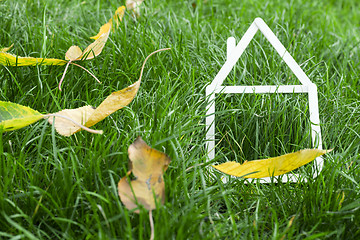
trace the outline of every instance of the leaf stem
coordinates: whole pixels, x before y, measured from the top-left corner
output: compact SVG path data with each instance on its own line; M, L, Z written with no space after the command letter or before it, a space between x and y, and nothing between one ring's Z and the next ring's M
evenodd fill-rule
M81 68L91 75L97 82L101 83L101 82L100 79L99 81L97 77L84 67L80 65L73 62L71 62L71 64Z
M150 240L154 240L154 224L152 214L152 210L150 210L149 213L149 217L151 232Z
M142 77L145 64L147 61L153 54L163 51L171 50L171 48L162 48L164 49L160 49L153 52L148 55L144 61L142 66L139 78L139 80L140 82Z
M91 75L97 82L101 83L101 82L97 77L84 67L80 65L75 63L70 60L71 61L68 61L63 74L58 87L60 91L62 91L61 86L67 71L67 70L69 66L69 64L71 64L81 68Z
M91 133L98 134L103 134L103 131L101 130L97 130L91 129L81 124L66 116L55 114L47 114L42 118L54 117L58 117L63 118L74 123L74 124L82 129Z
M66 65L64 72L61 79L60 80L58 87L60 91L62 91L61 86L65 76L70 63L72 62L70 60Z

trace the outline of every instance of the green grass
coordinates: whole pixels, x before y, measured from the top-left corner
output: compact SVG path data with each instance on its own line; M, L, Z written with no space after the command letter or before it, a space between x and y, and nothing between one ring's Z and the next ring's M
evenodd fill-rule
M142 209L139 215L125 209L117 194L117 183L128 170L127 148L139 134L149 145L168 154L172 161L165 175L166 187L166 204L154 211L155 239L358 239L360 235L360 147L359 36L360 7L358 1L229 1L175 1L146 0L143 6L141 18L135 21L128 14L119 29L111 35L101 55L94 59L80 63L91 70L103 83L99 84L80 68L70 66L61 93L57 88L64 66L12 67L0 66L0 99L26 105L44 113L56 112L62 109L79 107L88 104L98 106L111 92L124 88L137 80L143 60L150 53L160 48L171 47L172 51L159 53L151 58L147 64L139 93L130 105L97 124L94 128L104 130L104 135L93 135L84 131L69 137L59 136L50 125L42 121L17 131L0 134L0 239L148 239L150 235L148 213ZM205 88L213 79L225 61L227 37L234 36L238 41L256 17L262 17L310 78L318 87L320 117L324 146L335 150L325 156L325 165L321 175L307 183L288 184L246 184L240 179L234 179L226 184L208 177L205 147ZM217 100L217 116L224 124L216 124L218 131L227 134L218 136L219 161L253 159L272 156L310 147L307 101L305 95L229 95L220 96ZM23 56L63 58L68 48L76 44L83 49L92 41L88 38L94 35L123 1L6 1L0 1L0 47L14 43L13 53ZM261 35L257 35L225 82L229 84L298 83L295 78ZM306 168L297 171L308 173Z

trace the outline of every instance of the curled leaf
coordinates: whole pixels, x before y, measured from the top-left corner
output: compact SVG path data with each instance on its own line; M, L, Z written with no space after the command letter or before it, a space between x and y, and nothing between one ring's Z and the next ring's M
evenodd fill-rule
M128 150L129 158L132 166L127 175L120 180L118 184L118 192L121 200L126 207L131 210L137 207L137 203L143 205L148 210L152 210L156 208L156 202L159 201L163 204L165 199L165 185L163 175L171 161L169 157L165 154L148 146L142 139L140 136L129 146ZM136 179L129 182L126 177L132 172ZM139 213L139 209L134 212Z
M309 149L305 149L296 152L287 154L277 157L266 159L259 160L247 161L242 164L235 162L228 162L214 166L213 167L222 172L231 175L238 177L249 178L261 178L281 175L291 171L304 165L312 161L316 158L322 155L331 151L332 150Z
M6 131L10 131L22 128L23 127L27 126L41 119L44 115L40 113L37 111L25 106L10 102L8 102L0 101L0 130Z

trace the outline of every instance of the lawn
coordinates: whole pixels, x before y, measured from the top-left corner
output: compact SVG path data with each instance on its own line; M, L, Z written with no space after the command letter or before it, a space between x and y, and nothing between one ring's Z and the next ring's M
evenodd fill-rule
M93 127L104 131L103 136L82 131L70 137L60 136L47 121L41 121L16 131L1 133L0 138L0 239L149 239L151 234L148 212L141 208L140 215L128 210L122 205L117 192L117 183L128 171L128 147L139 135L154 148L166 153L172 160L165 174L166 200L164 205L153 211L156 239L360 239L360 89L359 85L360 17L360 4L356 1L280 1L242 1L220 0L176 1L144 0L139 18L135 19L127 12L118 29L112 33L102 53L94 59L78 63L91 71L103 84L97 83L90 75L79 68L70 66L60 92L57 87L65 66L8 67L0 65L0 100L14 102L47 113L88 105L97 106L111 93L137 81L144 58L157 49L171 47L171 51L158 53L149 59L138 94L130 104ZM262 184L255 182L247 184L240 178L223 183L219 172L215 178L209 175L210 163L206 161L205 136L206 99L205 90L226 60L226 39L232 35L239 41L256 16L263 18L318 89L321 128L324 148L335 149L324 157L325 165L320 175L315 179L309 178L307 183ZM261 95L224 94L217 98L217 162L251 160L275 156L311 147L307 103L307 96L303 94ZM63 59L69 46L78 45L83 49L94 40L89 40L125 1L78 0L74 1L18 0L0 0L0 48L15 44L11 52L20 56L45 57ZM286 84L298 84L297 80L263 36L258 33L225 81L227 85ZM295 171L308 176L312 164Z

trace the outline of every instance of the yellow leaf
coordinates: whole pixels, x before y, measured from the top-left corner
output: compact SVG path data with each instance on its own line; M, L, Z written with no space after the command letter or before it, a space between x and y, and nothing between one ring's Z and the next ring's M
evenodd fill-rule
M21 57L17 56L4 52L0 52L0 64L7 66L26 66L47 65L64 65L68 62L67 61L59 59L47 58L41 58L25 57Z
M287 154L277 157L266 159L259 160L247 161L242 164L235 162L227 162L213 167L222 172L231 175L238 177L249 178L261 178L281 175L291 171L304 165L310 162L316 158L322 155L331 151L331 150L308 149L304 149L293 153Z
M108 39L110 31L110 27L107 32L102 33L100 37L99 37L92 43L82 51L81 50L78 46L72 46L70 47L65 55L65 59L72 61L86 60L93 59L94 57L99 55L104 47Z
M128 105L134 98L138 90L140 85L140 81L138 81L126 88L119 91L115 92L110 95L101 103L99 107L95 109L90 106L86 106L74 109L66 109L56 113L56 115L66 116L85 126L90 127L94 125L108 116L114 112ZM74 125L74 123L70 121L60 117L55 117L55 128L58 133L65 136L69 136L81 130L81 127ZM49 117L48 122L53 125L53 117Z
M68 50L65 55L65 59L67 60L74 61L78 59L82 54L82 50L77 46L71 46Z
M94 113L95 109L91 106L84 106L79 108L73 109L67 109L57 112L56 115L63 116L67 117L80 124L85 125L86 122L93 113ZM71 121L62 117L55 116L49 116L48 121L51 125L53 122L54 117L55 119L55 128L57 132L61 135L65 136L69 136L75 133L81 129L82 128L77 125L76 125Z
M137 203L141 204L148 210L156 209L156 201L160 201L163 205L165 198L165 185L163 175L171 161L169 157L165 154L148 146L142 139L140 136L129 146L128 151L131 168L127 175L120 180L118 184L118 192L121 200L126 207L131 210L137 207ZM127 180L127 176L132 172L136 179L129 183ZM139 213L139 209L134 212Z
M82 54L78 59L79 60L81 60L81 58L85 57L86 60L91 59L95 58L94 57L99 55L104 47L108 39L110 31L104 33L85 49Z
M89 38L94 39L96 40L97 39L103 34L110 31L111 25L110 23L107 23L102 26L101 27L98 34L92 37Z
M95 111L90 117L86 123L86 126L90 127L94 125L98 122L102 120L114 112L126 106L133 100L139 89L140 85L140 80L138 80L138 81L131 85L119 91L115 92L110 95L97 107Z
M9 47L1 48L0 47L0 52L6 52L10 50L13 46L15 44L11 44Z
M116 10L114 15L113 17L109 19L109 21L102 26L101 27L98 34L92 37L89 38L93 39L97 40L102 34L107 32L110 31L111 28L114 28L113 24L113 20L116 25L115 27L116 27L117 29L120 24L120 20L121 22L125 12L125 8L123 5Z
M83 69L96 79L99 83L101 83L92 73L85 68L78 64L74 63L74 61L85 60L93 59L94 57L99 55L104 47L108 39L110 31L110 27L109 29L108 27L107 32L102 33L100 37L99 37L92 43L82 51L81 50L78 46L71 46L68 50L65 55L65 59L69 61L66 66L63 74L61 80L60 78L59 87L60 92L61 90L61 86L68 68L69 64L72 64L79 67Z
M43 115L37 111L25 106L20 105L15 103L9 102L0 101L0 130L6 131L10 131L22 128L23 127L27 126L41 119L45 115Z

